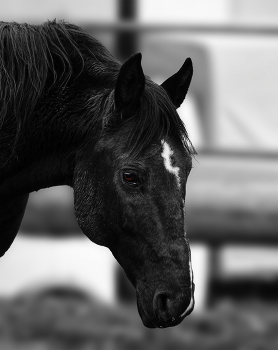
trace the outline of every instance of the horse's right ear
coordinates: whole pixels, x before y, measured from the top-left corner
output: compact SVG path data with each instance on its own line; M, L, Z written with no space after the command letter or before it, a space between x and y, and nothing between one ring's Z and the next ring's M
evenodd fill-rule
M138 104L142 95L145 85L145 77L141 66L142 54L138 53L133 55L128 59L124 62L120 69L118 77L116 83L114 95L116 110L117 111L127 106L134 106Z

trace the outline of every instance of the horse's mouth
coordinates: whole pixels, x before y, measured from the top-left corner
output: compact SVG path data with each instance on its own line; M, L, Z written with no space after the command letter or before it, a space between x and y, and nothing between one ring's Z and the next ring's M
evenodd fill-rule
M181 323L186 316L187 316L193 311L194 307L194 293L195 292L192 292L190 301L185 311L184 311L178 316L170 317L166 320L163 320L157 316L153 309L149 309L144 305L143 304L140 299L139 293L137 293L137 305L139 314L145 327L150 328L164 328L173 327ZM194 287L193 286L193 291L194 291Z

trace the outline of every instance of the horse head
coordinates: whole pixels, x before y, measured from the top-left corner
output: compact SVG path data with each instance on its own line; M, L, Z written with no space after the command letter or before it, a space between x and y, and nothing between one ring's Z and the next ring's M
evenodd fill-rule
M85 234L94 242L108 247L122 267L136 290L138 310L145 327L167 327L177 325L194 309L194 288L189 245L185 230L185 207L186 181L191 168L191 160L194 150L189 141L184 127L176 111L183 101L189 87L193 71L191 60L187 59L179 71L168 79L160 87L143 74L141 63L141 54L136 54L127 60L121 67L112 91L103 103L102 128L92 151L92 143L89 138L84 144L82 151L77 158L73 182L76 216L79 224Z

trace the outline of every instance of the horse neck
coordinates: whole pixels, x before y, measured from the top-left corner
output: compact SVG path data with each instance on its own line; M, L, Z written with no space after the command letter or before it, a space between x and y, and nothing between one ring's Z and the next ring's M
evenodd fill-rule
M89 131L92 136L97 135L101 125L101 121L97 112L100 108L93 108L89 107L90 103L94 107L94 99L91 92L86 92L83 87L83 92L79 96L68 91L64 91L58 95L52 94L44 98L43 102L39 103L36 109L29 119L22 131L12 156L6 159L2 159L2 166L0 169L0 196L20 195L47 187L62 185L71 185L71 182L75 159L75 154L84 140ZM6 136L6 142L0 140L0 147L7 151L7 146L14 143L14 135ZM88 95L92 96L88 104ZM90 112L87 108L91 108Z

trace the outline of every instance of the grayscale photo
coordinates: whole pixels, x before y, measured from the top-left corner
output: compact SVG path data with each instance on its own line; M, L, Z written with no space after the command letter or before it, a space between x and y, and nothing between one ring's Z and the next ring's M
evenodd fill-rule
M0 350L106 350L110 349L271 350L278 348L278 47L278 2L273 0L91 0L46 2L41 0L0 1Z

